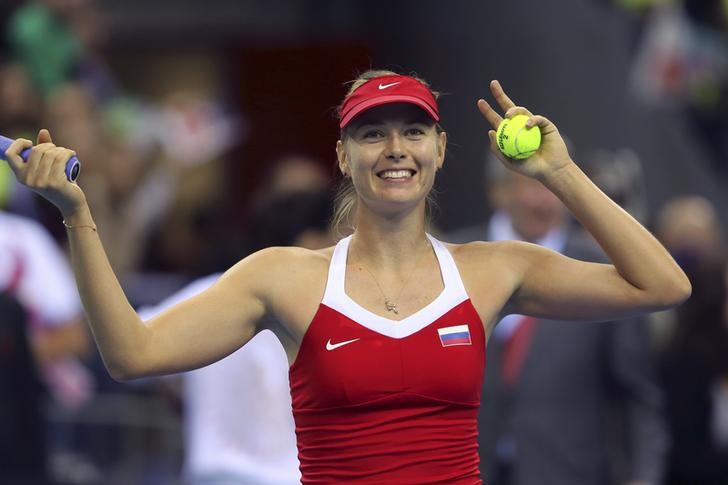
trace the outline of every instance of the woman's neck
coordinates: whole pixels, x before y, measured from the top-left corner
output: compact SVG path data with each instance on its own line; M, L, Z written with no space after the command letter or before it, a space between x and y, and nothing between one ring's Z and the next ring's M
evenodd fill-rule
M387 268L396 270L402 267L411 268L411 260L418 260L424 251L429 249L429 242L426 236L426 226L423 205L406 214L393 217L381 215L360 207L356 216L356 228L351 242L352 250L357 258L364 258L371 266L379 268Z

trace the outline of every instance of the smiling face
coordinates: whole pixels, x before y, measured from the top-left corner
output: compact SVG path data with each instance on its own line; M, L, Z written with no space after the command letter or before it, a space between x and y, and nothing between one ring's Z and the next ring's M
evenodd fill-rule
M346 129L342 141L337 142L337 154L341 171L346 176L350 176L360 201L363 205L379 211L396 212L422 204L434 184L435 172L443 166L446 141L446 134L437 130L435 123L423 110L414 105L405 103L394 103L371 108L357 117Z

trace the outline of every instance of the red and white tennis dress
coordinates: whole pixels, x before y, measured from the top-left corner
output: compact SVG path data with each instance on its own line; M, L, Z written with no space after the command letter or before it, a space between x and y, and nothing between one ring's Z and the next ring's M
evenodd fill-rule
M467 294L452 256L443 244L428 235L438 260L444 284L443 292L423 309L398 322L375 314L358 305L344 291L346 261L351 237L341 240L335 248L330 265L324 297L304 337L296 360L290 369L292 402L303 483L480 484L477 447L477 419L485 362L485 338L482 323Z

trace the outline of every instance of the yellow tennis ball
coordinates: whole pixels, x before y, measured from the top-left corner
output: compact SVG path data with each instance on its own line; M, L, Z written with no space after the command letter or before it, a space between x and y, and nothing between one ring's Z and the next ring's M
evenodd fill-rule
M507 157L518 159L526 159L535 153L540 146L541 140L541 134L540 129L536 126L527 129L525 125L529 117L525 115L517 115L509 119L505 118L499 125L496 134L496 141L499 148Z

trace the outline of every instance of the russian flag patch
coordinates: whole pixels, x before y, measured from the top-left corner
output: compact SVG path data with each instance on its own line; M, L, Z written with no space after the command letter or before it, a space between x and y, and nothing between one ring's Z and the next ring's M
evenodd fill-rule
M461 325L439 328L438 331L440 341L443 347L459 345L472 345L468 324Z

